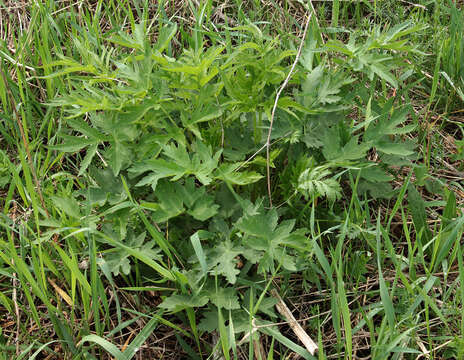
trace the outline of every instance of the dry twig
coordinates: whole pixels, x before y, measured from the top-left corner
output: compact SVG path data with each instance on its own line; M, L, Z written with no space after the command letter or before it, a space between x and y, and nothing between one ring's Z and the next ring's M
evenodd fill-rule
M309 24L311 18L313 13L311 12L308 16L306 22L303 35L296 55L295 59L289 72L284 82L277 92L275 99L274 105L272 110L269 128L267 139L265 144L266 148L267 185L270 206L272 209L271 181L270 180L270 153L271 137L274 119L275 113L280 96L283 91L287 85L293 73L297 63L300 57L302 48L304 44Z
M297 321L287 306L278 293L275 289L271 290L272 295L280 301L276 305L277 309L282 316L288 321L289 325L295 334L300 340L311 354L313 356L318 349L317 344L313 341Z

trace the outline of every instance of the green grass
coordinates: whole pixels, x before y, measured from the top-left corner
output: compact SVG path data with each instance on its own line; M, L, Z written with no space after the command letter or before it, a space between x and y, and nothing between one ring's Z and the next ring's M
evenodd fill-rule
M0 1L0 145L0 359L286 359L298 356L307 359L464 359L463 168L464 55L462 2L421 0L415 3L399 1L306 2L286 1L59 1L41 1L28 4ZM277 309L276 290L302 327L320 348L313 357ZM308 13L312 13L307 32L302 40ZM295 61L296 65L287 85L282 88Z

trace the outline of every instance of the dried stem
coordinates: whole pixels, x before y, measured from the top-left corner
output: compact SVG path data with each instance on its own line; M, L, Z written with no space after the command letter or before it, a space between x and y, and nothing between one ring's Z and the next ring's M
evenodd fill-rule
M20 317L19 306L17 300L17 293L18 283L17 274L18 273L14 272L12 278L12 287L13 285L12 299L14 306L16 318L16 338L15 336L16 353L19 357L20 351L19 335L20 329ZM14 226L16 225L16 221L17 213L16 215L17 205L14 201L11 217ZM12 241L14 241L15 232L12 230ZM13 257L11 260L12 266L16 266Z
M270 207L271 209L272 207L271 182L270 177L270 153L271 137L274 119L275 113L280 96L283 91L287 85L293 73L297 63L300 57L301 53L305 40L309 24L311 18L313 13L309 13L307 18L302 38L294 61L290 70L284 82L279 89L277 93L272 111L267 139L265 144L266 148L266 157L267 179L267 184Z
M295 334L299 339L305 346L308 351L312 354L313 356L318 349L317 344L312 340L297 321L287 306L278 293L275 289L271 290L271 294L278 299L278 304L277 302L276 307L280 314L288 321L289 325Z

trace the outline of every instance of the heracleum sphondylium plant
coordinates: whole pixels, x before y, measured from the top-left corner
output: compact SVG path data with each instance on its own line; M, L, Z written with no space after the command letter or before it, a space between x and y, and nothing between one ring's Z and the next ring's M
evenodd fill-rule
M66 111L58 134L50 138L45 169L50 156L64 158L72 167L80 190L76 190L71 174L56 174L57 183L45 182L48 204L53 210L52 219L39 219L42 233L36 237L34 246L65 238L51 247L66 269L69 297L62 301L75 305L76 313L81 302L85 318L96 319L77 334L77 346L70 335L74 331L63 317L53 321L70 350L88 351L96 343L115 357L130 357L160 323L178 330L190 343L180 341L185 352L215 352L204 343L204 332L218 331L225 358L249 340L238 341L257 324L262 333L309 358L308 354L266 321L278 321L273 308L276 300L266 294L276 278L283 287L296 272L329 285L332 296L333 323L339 348L349 353L358 328L350 326L350 299L342 254L349 239L363 238L375 250L369 216L359 219L359 209L369 207L361 198L379 197L390 198L395 193L390 183L396 173L390 165L410 166L415 157L415 143L404 139L417 125L409 118L412 108L391 98L391 86L399 92L410 71L402 76L401 56L413 50L406 38L421 28L404 24L362 35L352 34L347 41L321 43L316 22L311 23L308 39L291 82L279 100L271 140L272 195L277 208L266 209L265 173L266 159L261 153L277 88L285 79L296 52L285 48L278 39L270 38L261 27L251 24L230 28L219 34L202 35L201 20L190 38L182 27L166 26L157 34L157 42L150 42L148 32L153 23L143 22L137 25L131 17L131 31L98 33L93 26L88 32L74 33L71 50L44 61L45 76L37 81L60 85L50 111ZM154 282L163 299L152 318L123 352L103 338L110 339L117 331L107 321L112 299L116 299L117 318L122 325L122 309L117 296L109 298L103 287L108 283L117 295L121 281L134 291ZM413 342L412 330L399 337L403 319L395 305L369 309L364 322L373 332L375 355L403 349ZM65 294L47 280L45 268L58 277L54 262L43 253L33 266L40 279L32 287L42 300L48 282L58 294ZM384 278L381 291L385 305L398 294ZM369 261L368 252L353 252L361 267ZM416 212L414 223L423 234L423 212ZM352 184L351 203L343 212L340 207ZM331 252L331 233L340 231L336 250ZM381 327L372 321L374 314L385 314ZM402 319L395 329L385 330L393 318ZM176 319L191 325L188 331L178 327ZM196 14L198 19L211 10L207 6ZM187 45L183 47L175 38L178 31ZM32 273L25 272L22 279L33 279ZM340 227L338 215L348 220ZM434 258L443 263L442 252ZM248 348L253 357L254 340ZM450 237L443 243L454 244ZM53 314L54 304L47 304Z
M295 220L286 218L282 209L265 209L260 200L264 165L262 154L251 160L253 153L262 145L275 89L285 79L288 68L286 59L296 54L292 51L281 50L276 40L267 39L254 24L231 29L231 35L248 37L247 41L227 52L224 46L187 48L175 58L164 53L176 31L176 26L163 28L155 45L148 42L143 24L138 24L131 35L123 34L111 36L108 42L119 46L96 49L76 41L79 61L65 57L51 64L57 70L47 78L67 76L73 90L56 98L52 105L65 107L68 115L58 144L50 145L53 150L85 153L79 172L96 175L94 185L80 194L97 212L106 214L101 230L94 232L94 236L115 239L111 245L125 244L103 256L113 273L129 275L131 271L130 258L124 247L135 248L156 264L153 268L178 283L178 293L168 296L160 306L172 312L206 306L223 308L239 316L241 294L233 290L241 276L251 276L251 268L265 278L279 270L287 272L300 271L306 268L313 249L305 227L295 228ZM322 62L316 65L304 54L291 92L279 99L276 127L273 132L274 149L279 150L271 166L280 166L287 157L289 170L303 159L315 158L298 171L289 196L310 200L319 197L333 201L341 196L340 181L345 175L334 176L341 170L355 173L359 169L364 186L390 180L387 161L382 166L366 160L366 153L373 148L389 157L390 162L413 155L413 145L404 144L399 136L414 130L414 124L404 126L409 110L407 106L394 107L394 100L365 99L368 110L362 123L352 127L345 117L350 103L355 79L343 70L333 70ZM378 49L410 50L400 38L415 30L405 24L387 33L374 33L370 39L371 45L345 51L344 45L333 42L326 45L344 55L365 58L371 81L377 76L395 86L399 86L391 71L397 69L392 52L381 56ZM147 231L138 230L141 222L158 224ZM163 240L166 230L169 226L169 240ZM108 165L106 171L95 168ZM225 290L228 296L218 297ZM249 199L249 189L255 194ZM119 221L112 221L115 214Z

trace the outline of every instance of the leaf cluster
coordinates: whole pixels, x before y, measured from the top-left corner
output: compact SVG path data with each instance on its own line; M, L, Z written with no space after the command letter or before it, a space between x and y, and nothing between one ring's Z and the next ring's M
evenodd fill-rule
M317 56L305 51L288 91L278 100L269 165L274 170L272 195L285 205L277 210L264 208L266 161L262 153L276 91L286 77L295 51L282 49L276 39L267 38L254 24L230 29L230 36L245 40L235 48L219 45L206 46L205 38L173 58L167 50L177 29L174 25L163 28L155 44L147 41L146 28L139 23L131 35L123 32L104 39L112 45L98 51L76 40L76 54L48 64L58 70L45 78L65 77L70 85L67 93L61 94L50 104L64 109L68 116L59 133L59 143L49 144L51 150L73 153L81 160L78 175L85 175L91 185L86 189L74 193L71 201L56 196L53 201L72 219L85 218L101 245L99 249L110 271L129 280L134 258L146 265L144 276L152 281L169 282L177 289L159 305L170 312L186 311L191 320L193 308L208 307L201 325L203 329L212 329L211 318L218 324L216 308L229 310L231 318L244 318L243 305L253 297L251 290L264 290L254 285L246 292L236 290L237 285L292 272L308 270L314 251L308 228L300 221L309 205L319 201L321 208L329 208L344 195L343 181L359 177L359 191L368 191L381 197L391 197L391 164L408 163L415 154L414 145L402 139L417 126L408 116L411 107L395 105L395 98L386 98L375 94L376 80L399 87L393 72L401 68L393 51L413 51L402 37L417 29L404 24L384 33L376 31L363 45L353 37L346 44L333 40L317 51L326 55L328 50L338 52L338 57ZM272 299L261 297L255 311L272 317ZM370 95L356 80L364 72L372 82ZM379 155L380 161L369 160L372 151ZM86 216L80 209L80 200L88 207ZM328 64L332 61L346 65L334 68ZM383 185L388 191L376 191Z

